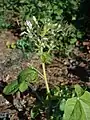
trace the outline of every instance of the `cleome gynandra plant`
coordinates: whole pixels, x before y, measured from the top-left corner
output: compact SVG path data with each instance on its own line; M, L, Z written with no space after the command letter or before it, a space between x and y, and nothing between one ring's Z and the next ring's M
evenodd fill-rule
M34 15L33 18L31 21L26 21L25 25L26 25L27 32L24 32L20 35L28 35L29 39L33 42L36 47L36 52L40 58L42 65L42 67L43 73L42 73L35 68L33 67L32 66L25 69L21 71L17 78L18 79L13 81L5 87L3 92L8 95L9 94L14 94L14 93L19 91L21 92L25 92L23 91L27 90L30 85L30 83L32 83L38 80L38 76L42 77L45 81L46 88L47 90L47 94L51 94L50 93L49 87L46 74L45 65L45 63L49 63L48 64L51 62L52 58L51 52L54 47L54 45L52 41L48 41L48 37L47 39L46 35L49 31L51 29L51 25L49 22L47 25L43 26L42 30L39 25L37 20L36 19Z
M29 39L33 42L36 47L36 50L35 51L38 55L40 59L42 66L42 73L38 70L32 66L29 67L21 71L16 80L13 81L4 88L3 93L7 95L16 93L17 97L19 96L20 98L20 92L23 92L27 90L27 89L32 87L31 83L33 83L37 81L39 76L40 77L45 81L45 82L47 94L46 92L46 101L47 101L49 101L50 95L51 97L50 90L48 83L47 77L46 75L45 64L50 64L52 60L52 51L54 47L54 45L52 41L48 41L48 37L47 39L46 35L50 29L51 25L50 24L43 26L42 30L38 24L38 22L34 16L33 17L32 21L26 21L26 26L27 32L23 32L22 35L24 34L28 35ZM39 99L40 100L41 100L39 96L37 95ZM40 29L40 33L36 33L39 31ZM46 104L46 106L48 106L48 102ZM33 25L34 23L34 27L32 27ZM46 111L48 111L47 109ZM32 114L31 116L33 116Z

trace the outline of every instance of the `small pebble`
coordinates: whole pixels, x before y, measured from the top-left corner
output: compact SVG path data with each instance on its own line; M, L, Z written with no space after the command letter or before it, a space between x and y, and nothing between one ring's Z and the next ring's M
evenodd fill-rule
M5 104L6 102L7 106L9 103L10 102L6 100Z

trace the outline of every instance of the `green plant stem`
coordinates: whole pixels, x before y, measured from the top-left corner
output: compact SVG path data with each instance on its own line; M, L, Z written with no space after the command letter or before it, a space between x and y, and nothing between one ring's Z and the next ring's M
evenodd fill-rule
M44 79L44 77L42 73L37 69L33 68L35 70L39 73L40 77Z
M49 87L46 74L45 66L45 63L42 63L43 73L46 86L47 92L49 95L50 93Z

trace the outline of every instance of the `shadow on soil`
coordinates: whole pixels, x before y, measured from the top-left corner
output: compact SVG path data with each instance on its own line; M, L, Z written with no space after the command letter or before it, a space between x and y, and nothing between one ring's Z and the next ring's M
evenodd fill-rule
M85 38L88 37L86 38L90 39L90 0L81 0L80 6L78 10L77 17L77 19L75 23L74 24L76 28L83 32L86 32Z
M80 80L84 82L89 82L90 76L90 61L87 61L82 58L83 57L76 56L75 61L74 61L71 63L70 64L68 68L68 73L76 76L79 77ZM76 65L76 63L77 63L77 64Z

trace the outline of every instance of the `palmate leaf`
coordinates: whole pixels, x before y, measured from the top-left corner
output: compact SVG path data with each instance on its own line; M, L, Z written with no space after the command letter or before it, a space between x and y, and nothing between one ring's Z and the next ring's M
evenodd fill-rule
M4 88L3 93L7 95L13 94L18 91L18 86L19 88L18 82L19 81L15 80L13 81Z
M32 83L37 81L38 77L38 72L32 67L28 67L30 68L27 68L22 71L21 72L18 77L18 80L19 84L23 82L24 81Z
M65 107L64 116L63 115L63 120L90 120L90 93L86 91L81 97L77 97L73 98L67 100Z

